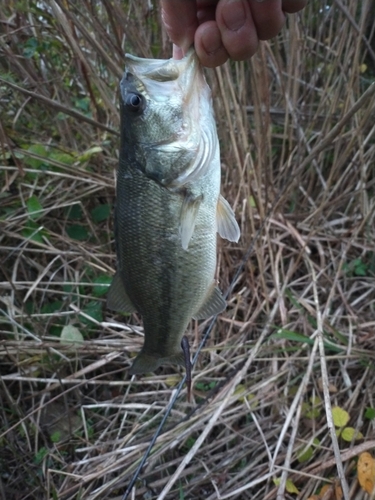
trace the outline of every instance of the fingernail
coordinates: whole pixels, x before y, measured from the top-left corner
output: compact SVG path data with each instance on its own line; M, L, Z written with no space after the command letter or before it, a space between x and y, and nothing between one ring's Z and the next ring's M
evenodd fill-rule
M236 0L228 3L223 9L223 20L227 28L232 31L236 31L240 29L245 23L246 19L246 12L244 7L242 1Z

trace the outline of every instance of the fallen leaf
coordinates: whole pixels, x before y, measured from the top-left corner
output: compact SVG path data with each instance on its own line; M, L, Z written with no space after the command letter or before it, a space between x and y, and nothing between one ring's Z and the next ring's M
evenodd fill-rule
M300 463L306 462L311 459L313 455L315 450L313 449L320 444L320 441L316 438L314 438L312 442L308 445L302 447L298 450L297 459Z
M291 480L287 479L285 488L288 493L291 493L298 494L299 492L298 488L297 488ZM274 484L277 486L281 483L281 479L279 478L275 478L277 479L273 479Z
M337 387L333 384L332 383L328 383L328 389L330 393L337 393L338 391ZM323 380L324 379L320 378L318 380L318 385L319 389L323 391L324 389L324 385Z
M375 461L371 454L367 452L362 452L359 456L357 467L358 479L361 486L367 493L372 494L374 490L375 482Z
M334 484L327 484L322 487L319 494L315 494L307 499L308 500L342 500L343 495L341 487L337 479Z
M171 375L165 379L165 384L170 387L172 387L176 386L181 379L178 375Z
M335 500L342 500L343 496L343 494L341 486L339 485L337 481L336 480L335 487Z
M80 345L84 343L84 339L79 329L71 325L67 325L63 327L60 337L60 342L65 345L70 345L73 343Z
M332 416L334 424L337 427L345 427L348 422L350 418L350 415L345 410L340 407L335 407L333 408L332 409Z
M312 458L313 454L313 448L310 446L306 447L301 448L297 456L297 461L298 459L299 463L303 463L308 461Z
M298 488L297 488L291 480L287 479L286 482L286 489L288 493L293 493L298 494L299 492Z
M351 427L346 427L342 430L341 435L342 439L343 439L348 442L352 442L350 441L355 440L363 439L363 434L355 429Z
M324 498L324 500L327 499L331 499L332 497L333 489L332 485L328 484L327 484L323 486L320 492L319 498L322 499Z

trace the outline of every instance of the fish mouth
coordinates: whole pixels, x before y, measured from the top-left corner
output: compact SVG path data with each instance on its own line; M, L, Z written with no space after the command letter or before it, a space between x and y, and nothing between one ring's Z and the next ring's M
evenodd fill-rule
M202 78L202 73L200 64L193 47L191 47L183 59L179 60L175 59L147 59L134 56L130 54L125 54L125 63L126 69L122 84L126 79L127 81L134 76L138 83L139 90L146 90L147 94L153 98L161 99L165 96L178 89L183 92L185 105L189 102L196 86L206 84Z
M141 79L145 78L160 82L176 80L183 73L195 73L196 69L199 64L194 48L190 48L184 58L179 60L175 59L158 59L142 58L129 54L125 54L125 64L128 71L134 74ZM194 75L190 75L191 78Z

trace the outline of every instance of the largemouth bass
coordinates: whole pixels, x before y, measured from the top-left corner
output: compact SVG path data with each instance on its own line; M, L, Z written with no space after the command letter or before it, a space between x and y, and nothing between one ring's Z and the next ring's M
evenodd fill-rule
M215 280L217 233L231 241L238 241L240 232L232 210L227 202L220 194L220 166L219 145L213 113L211 94L195 52L192 48L183 60L165 60L145 59L126 54L126 70L120 85L121 95L121 139L120 160L117 181L117 198L115 212L115 235L118 267L108 294L107 307L123 313L139 312L143 317L145 339L143 347L130 369L131 374L149 372L166 363L186 364L181 342L191 318L202 319L222 312L227 306Z

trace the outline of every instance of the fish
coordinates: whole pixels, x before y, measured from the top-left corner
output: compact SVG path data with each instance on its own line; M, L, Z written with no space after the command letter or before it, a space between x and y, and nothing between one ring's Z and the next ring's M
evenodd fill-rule
M217 251L217 233L230 241L239 241L240 231L233 210L220 193L221 172L219 143L213 109L211 92L193 47L183 59L148 59L125 54L125 72L120 84L120 104L121 126L120 155L117 177L114 227L117 259L117 270L107 295L107 308L123 313L141 313L144 329L144 345L130 368L130 374L148 373L165 364L185 365L188 371L190 360L185 332L191 319L204 319L221 313L227 305L215 279Z

